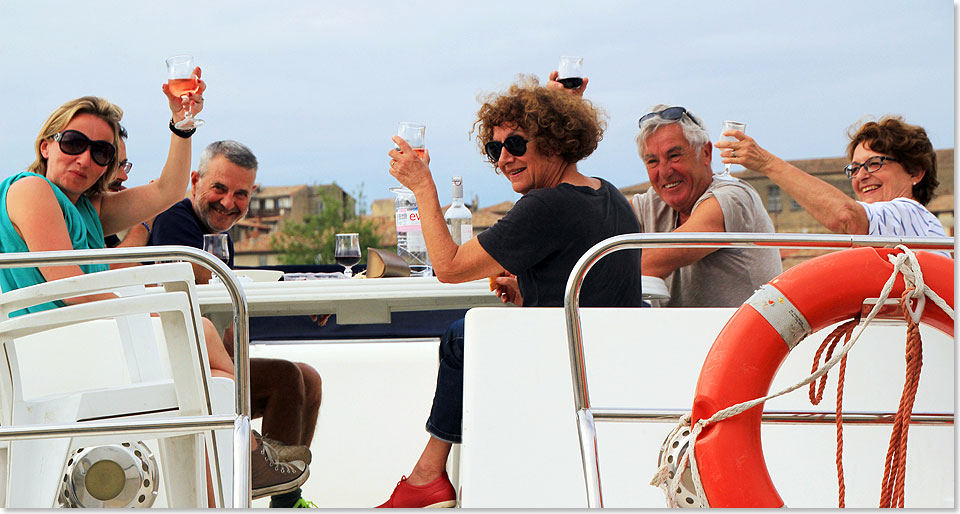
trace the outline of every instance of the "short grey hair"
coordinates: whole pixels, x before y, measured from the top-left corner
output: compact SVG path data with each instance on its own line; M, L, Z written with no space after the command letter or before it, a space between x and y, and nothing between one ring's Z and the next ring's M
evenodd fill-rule
M687 109L686 115L677 120L667 120L658 115L651 118L644 123L635 139L639 155L642 159L646 140L661 127L670 124L679 124L685 139L691 146L698 149L705 144L710 143L710 134L702 125L701 119ZM670 107L664 104L658 104L650 108L648 112L659 112ZM699 150L696 154L697 163L702 159Z
M232 163L240 167L256 172L258 167L258 163L257 159L251 150L246 146L236 141L230 140L223 140L211 143L204 149L200 157L197 170L200 177L204 176L210 161L217 156L222 155Z

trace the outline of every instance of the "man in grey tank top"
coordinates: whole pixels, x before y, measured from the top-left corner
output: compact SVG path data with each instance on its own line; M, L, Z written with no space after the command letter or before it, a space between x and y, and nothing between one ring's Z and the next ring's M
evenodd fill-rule
M683 107L658 105L640 119L640 131L636 139L639 154L646 167L651 186L647 192L633 196L632 205L643 232L748 232L771 233L775 230L758 194L748 183L733 177L714 177L711 167L712 147L709 135L699 119ZM668 307L735 307L741 305L757 288L783 272L778 249L736 248L663 248L644 250L642 257L643 274L664 278L671 295Z

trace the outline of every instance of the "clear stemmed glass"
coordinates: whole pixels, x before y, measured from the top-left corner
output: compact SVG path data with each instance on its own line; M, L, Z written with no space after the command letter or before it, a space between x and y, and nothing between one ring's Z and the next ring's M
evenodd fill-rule
M561 83L566 89L578 89L583 83L582 62L584 58L577 56L561 56L558 69L557 81Z
M338 264L344 267L344 275L350 278L353 274L352 268L360 262L361 258L361 252L359 244L359 235L356 233L344 233L335 235L335 259Z
M398 131L398 135L408 143L417 155L418 157L423 158L425 145L424 139L425 133L425 125L411 122L400 122Z
M737 130L745 133L745 123L736 121L725 120L722 124L720 141L724 141L737 142L738 140L733 136L723 136L723 133L732 130ZM723 172L716 174L718 178L732 180L730 173L731 164L725 164Z
M198 77L194 75L195 64L193 56L188 55L179 55L166 59L168 82L169 89L172 94L185 98L190 94L195 93L199 90L199 84ZM175 127L182 130L189 130L200 126L204 124L204 120L194 117L193 113L188 110L185 119L175 124Z
M204 234L203 239L203 250L215 256L223 262L228 264L229 260L229 253L228 238L227 234L221 233L215 234Z

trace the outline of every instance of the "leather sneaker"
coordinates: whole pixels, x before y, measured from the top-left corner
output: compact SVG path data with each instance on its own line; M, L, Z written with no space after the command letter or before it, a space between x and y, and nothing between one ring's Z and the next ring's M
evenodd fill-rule
M301 467L280 460L275 449L271 446L261 441L259 447L251 453L252 498L257 499L265 496L281 494L293 491L300 487L309 478L309 469L305 464Z
M312 455L310 449L304 445L289 445L280 441L263 436L260 436L260 442L268 444L275 449L280 460L284 462L291 462L300 461L307 465L311 464L312 460Z
M388 500L376 508L447 508L456 506L456 493L445 471L441 476L429 483L421 486L415 486L408 483L406 476L402 477Z

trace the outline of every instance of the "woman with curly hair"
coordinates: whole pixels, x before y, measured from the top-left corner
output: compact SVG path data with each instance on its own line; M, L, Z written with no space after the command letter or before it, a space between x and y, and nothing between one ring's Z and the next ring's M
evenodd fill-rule
M509 212L491 228L459 246L454 243L445 224L426 155L422 161L400 136L392 139L400 147L390 151L390 173L416 195L424 237L435 274L441 282L462 282L495 276L499 297L522 306L562 306L566 281L578 259L594 244L613 235L639 232L638 223L623 195L608 181L582 174L576 165L595 150L604 130L601 112L589 102L557 89L539 86L535 77L525 77L502 93L490 95L478 111L478 144L489 160L510 182L513 190L523 195ZM411 474L401 480L384 506L404 508L456 505L456 494L443 468L453 443L461 443L463 360L463 320L454 323L441 340L437 387L426 429L432 435ZM584 283L580 298L583 306L641 306L640 251L630 250L615 253L597 263Z
M942 224L925 206L931 199L938 184L936 155L924 128L906 123L900 116L887 116L880 119L851 127L847 155L851 162L844 170L859 200L854 200L837 188L795 167L760 147L754 139L739 131L729 131L722 134L737 137L737 142L717 141L716 147L722 149L722 162L739 164L766 175L789 194L822 224L835 233L908 236L945 236Z

